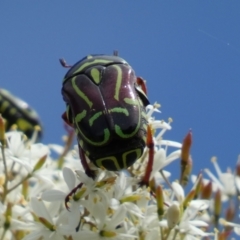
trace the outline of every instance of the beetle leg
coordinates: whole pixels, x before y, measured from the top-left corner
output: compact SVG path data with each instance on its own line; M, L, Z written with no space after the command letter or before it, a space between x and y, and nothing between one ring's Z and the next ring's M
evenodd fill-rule
M84 169L87 176L93 179L95 178L95 172L92 170L90 168L86 160L86 158L84 152L80 146L79 144L78 148L79 146L79 153L82 165Z
M148 161L144 177L143 178L140 183L141 186L146 185L144 186L148 186L149 184L150 176L152 171L154 155L154 144L153 139L151 126L149 125L148 124L147 131L147 135L146 146L148 147L149 151L148 157Z
M85 171L85 174L89 177L93 178L94 180L95 176L95 172L89 168L89 166L86 160L86 158L84 152L80 146L78 146L79 148L79 153L82 165ZM76 193L76 191L82 187L83 183L78 184L66 197L65 200L65 206L67 210L69 210L68 203L72 195Z
M140 77L137 77L137 82L136 80L137 83L141 88L146 95L147 95L147 89L146 84L144 79Z
M65 200L65 206L68 211L69 211L68 203L72 195L76 193L76 191L82 187L83 183L78 184L66 197Z

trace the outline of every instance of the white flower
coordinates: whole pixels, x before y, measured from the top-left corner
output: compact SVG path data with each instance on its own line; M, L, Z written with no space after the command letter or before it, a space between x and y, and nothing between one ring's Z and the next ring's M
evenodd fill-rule
M190 201L185 210L183 205L185 198L184 190L181 185L176 182L172 183L173 192L177 200L172 202L170 198L167 203L169 207L167 211L167 219L164 219L159 223L161 227L169 228L172 235L173 233L172 229L176 230L180 233L190 237L199 236L203 237L205 236L209 236L213 233L204 232L201 228L203 227L207 228L209 224L204 221L199 219L199 213L206 210L209 206L210 201L206 200L194 200Z
M149 104L146 108L147 113L147 117L150 118L153 116L151 115L155 112L160 113L162 112L157 109L160 108L160 104L156 103L152 104L154 105Z
M117 211L116 210L110 218L107 214L107 207L106 203L101 202L97 202L93 207L92 212L92 217L87 219L86 225L91 225L95 226L96 230L94 231L82 229L84 230L82 231L77 232L73 239L78 239L85 240L92 239L97 240L114 239L119 240L123 240L127 238L133 239L136 235L129 234L129 232L132 232L132 229L125 229L124 227L124 223L126 216L126 212L124 208L120 206Z
M129 177L128 177L122 172L121 171L116 181L114 187L114 195L110 200L110 207L115 210L120 207L118 206L123 206L126 210L128 212L137 216L141 218L143 214L141 210L137 205L132 202L137 202L141 199L146 198L144 192L139 192L137 191L133 192L132 189L134 187L131 182Z
M25 176L28 174L33 172L35 164L37 163L39 159L45 155L47 156L49 152L48 147L42 144L36 144L30 145L27 143L23 133L16 131L12 131L14 132L10 132L6 133L7 148L6 148L5 152L5 156L7 160L8 165L8 169L10 169L14 172L21 176Z
M5 163L0 153L0 235L3 239L10 239L17 238L16 233L24 235L24 240L46 239L101 240L135 240L139 239L150 240L166 239L183 240L198 240L212 237L210 222L211 217L208 210L211 200L193 199L196 190L200 188L202 182L211 181L199 177L189 194L177 181L164 183L168 177L176 174L165 171L165 167L181 157L182 144L165 138L164 134L171 129L171 121L155 120L154 113L159 112L157 104L147 106L147 119L153 134L154 152L154 160L150 178L152 180L149 187L140 187L139 184L146 170L149 150L146 146L142 157L126 170L119 172L114 172L95 167L96 179L89 178L85 173L79 157L79 150L77 145L71 150L56 144L51 144L47 146L43 144L33 144L25 139L23 133L17 132L6 133ZM213 182L213 188L221 190L224 196L228 198L236 195L237 189L240 189L240 178L229 172L223 174L215 161L214 165L217 172L218 178L213 175L209 170L204 170ZM240 235L239 225L225 221L224 226L233 226L235 233ZM7 179L4 166L6 161L9 174ZM215 240L217 240L217 233L214 234ZM68 210L64 206L67 201ZM94 164L90 161L90 167Z
M192 200L188 206L186 210L185 210L178 227L181 233L188 234L186 235L205 236L209 236L210 233L207 233L200 229L203 227L207 228L209 224L201 220L198 220L198 213L206 210L209 206L209 201L205 200Z
M61 216L56 215L58 212L60 205L55 203L54 205L50 205L47 209L46 207L42 200L36 198L32 198L31 201L31 205L34 212L38 218L39 218L40 222L37 222L29 223L29 228L31 229L31 233L25 237L24 236L24 240L46 239L60 240L64 240L65 238L64 236L66 233L62 227L62 219L64 216L59 215Z
M66 186L61 185L62 190L54 189L48 190L43 193L41 197L43 200L51 202L57 202L62 204L64 203L66 198L70 193L76 186L76 179L75 175L71 169L66 167L63 170L63 177L68 188L64 187ZM69 214L68 218L69 216L70 221L69 221L73 227L77 227L79 223L79 216L80 214L79 203L74 201L70 199Z
M6 137L7 147L7 148L5 152L6 156L12 158L25 158L29 153L29 148L27 147L27 143L25 135L21 132L15 131L11 131L13 132L7 132L5 136Z
M240 235L240 224L235 223L226 221L225 219L221 218L219 221L219 223L225 227L233 227L233 229L236 235L237 234L239 237Z
M222 194L222 201L226 201L233 196L235 196L237 191L235 183L235 177L233 173L229 170L228 172L223 173L218 165L216 157L212 157L212 162L217 173L218 177L218 178L213 175L210 171L209 169L205 169L204 171L211 179L217 188L213 188L213 190L220 189L220 190Z

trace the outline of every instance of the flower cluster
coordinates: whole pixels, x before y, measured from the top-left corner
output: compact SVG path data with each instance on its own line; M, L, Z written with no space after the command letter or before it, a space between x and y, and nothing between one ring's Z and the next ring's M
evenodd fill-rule
M190 154L192 136L191 131L187 134L182 143L164 139L165 132L171 129L170 121L156 120L153 116L153 112L158 112L158 104L147 106L147 115L152 134L154 158L148 184L142 184L149 162L150 149L146 147L142 156L129 168L120 172L113 172L91 166L97 174L94 180L86 175L80 161L77 147L70 148L74 134L71 130L65 140L65 145L61 146L54 144L46 145L28 140L22 132L14 131L5 133L3 120L0 116L0 240L21 239L29 240L44 239L69 240L102 239L156 240L166 240L223 239L227 239L233 231L240 236L240 225L233 223L234 217L234 209L238 201L234 201L240 190L240 168L238 163L236 175L230 172L222 173L215 159L213 161L219 177L214 176L210 171L206 169L196 175L191 176L192 186L186 186L191 173L192 161ZM170 181L171 174L165 170L166 166L179 159L180 177L178 181ZM221 218L223 205L227 208L225 219ZM202 178L205 173L208 179ZM51 157L58 154L57 158Z

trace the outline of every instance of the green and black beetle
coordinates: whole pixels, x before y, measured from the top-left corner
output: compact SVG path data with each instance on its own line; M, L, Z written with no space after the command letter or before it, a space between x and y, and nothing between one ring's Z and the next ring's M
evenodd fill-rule
M33 109L24 101L15 96L8 91L4 89L0 89L0 113L6 121L6 131L10 130L11 126L15 124L17 125L18 130L19 130L25 133L28 138L31 138L35 129L36 126L39 126L38 134L37 139L38 141L41 140L42 134L42 125L38 115L34 109Z
M63 115L64 120L75 129L78 139L79 150L82 163L88 177L93 175L86 161L85 155L98 167L102 167L111 171L116 171L127 168L133 164L137 159L141 157L146 144L147 126L147 121L145 108L149 103L146 93L144 80L136 76L132 67L123 59L115 55L89 55L72 66L68 66L64 60L60 59L61 64L65 67L71 68L66 74L63 80L62 93L63 98L66 103L66 111Z

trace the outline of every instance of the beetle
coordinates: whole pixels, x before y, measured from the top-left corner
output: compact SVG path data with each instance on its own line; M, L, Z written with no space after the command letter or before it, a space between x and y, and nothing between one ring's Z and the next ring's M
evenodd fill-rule
M5 120L6 120L6 125L5 127L6 131L10 130L12 126L12 125L16 124L19 130L25 133L28 138L31 138L35 130L35 126L39 126L39 128L36 141L40 141L42 137L42 124L38 115L36 111L32 108L24 101L11 93L8 90L0 88L0 112Z
M141 156L146 145L147 123L145 108L149 103L146 93L145 81L141 78L136 76L134 70L126 61L115 54L113 56L101 54L89 55L85 57L72 66L67 65L64 59L60 59L62 66L70 68L63 79L62 90L62 95L66 105L66 111L62 116L65 122L74 128L77 135L80 157L87 176L94 177L94 173L90 169L85 156L96 166L100 168L104 168L111 171L117 171L128 168Z

